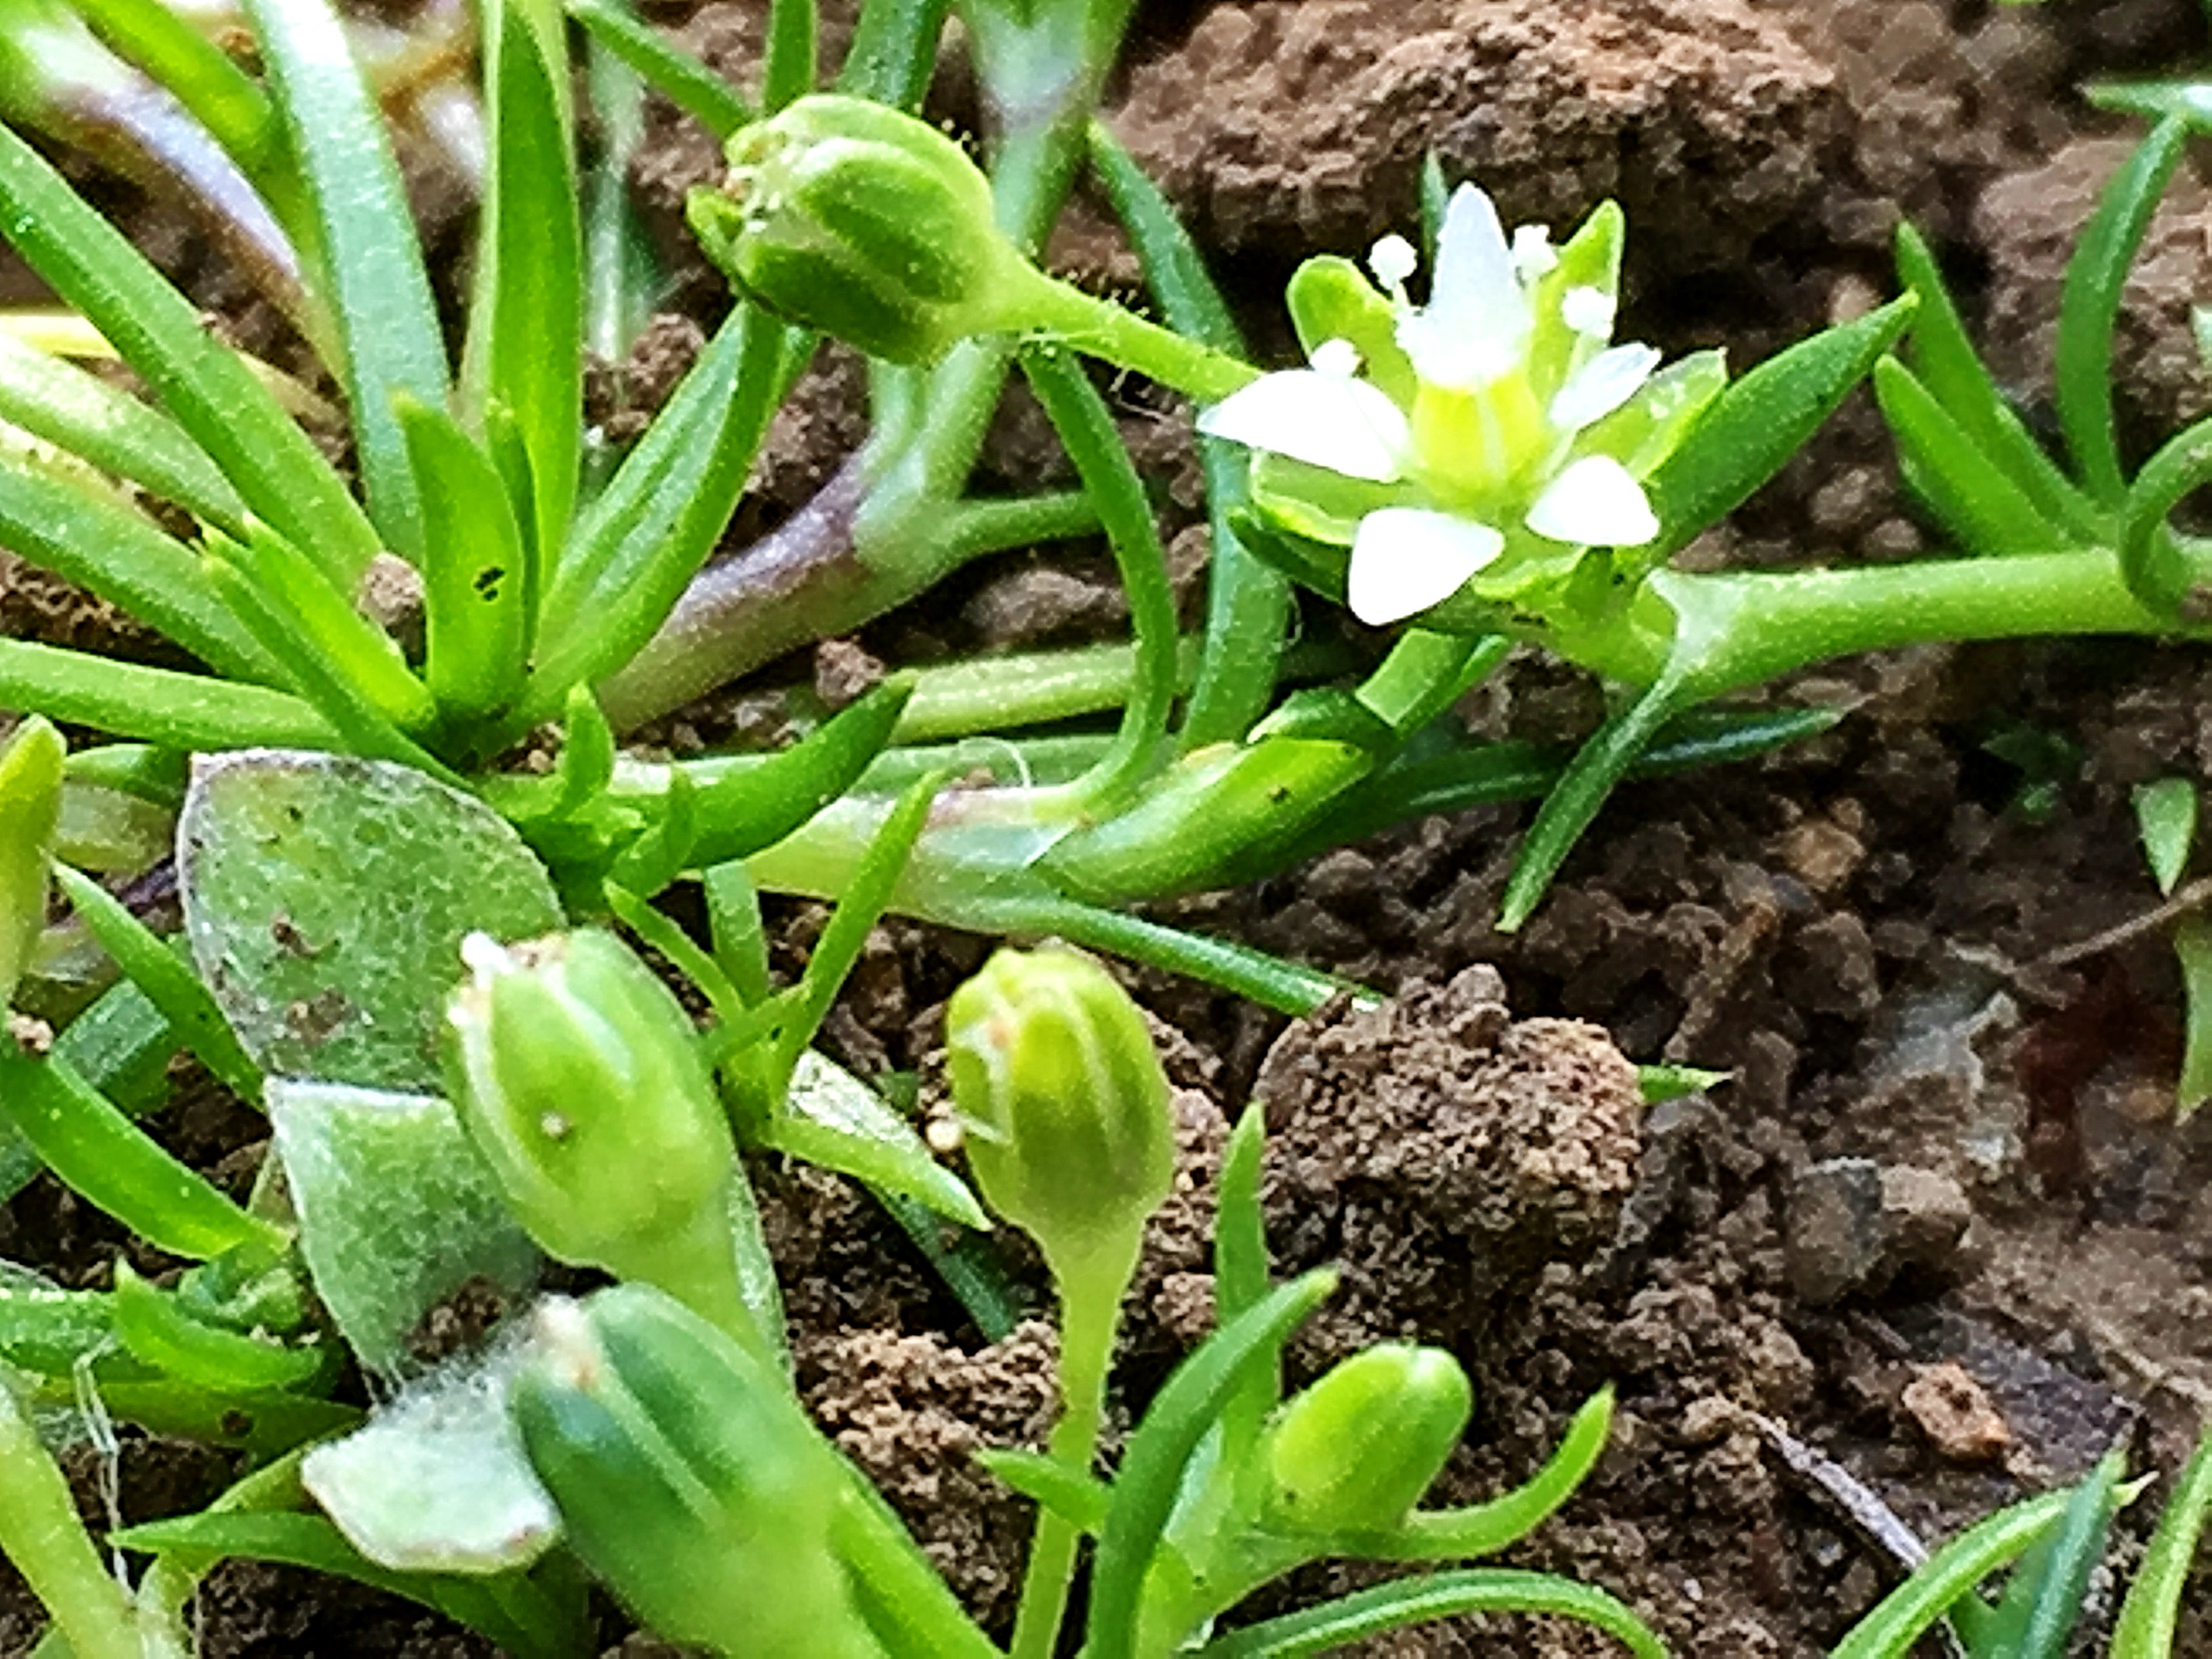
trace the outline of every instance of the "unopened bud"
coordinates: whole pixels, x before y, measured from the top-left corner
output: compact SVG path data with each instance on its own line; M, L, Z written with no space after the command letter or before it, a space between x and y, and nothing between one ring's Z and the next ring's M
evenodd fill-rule
M972 1170L991 1207L1036 1238L1058 1273L1102 1252L1129 1247L1173 1186L1175 1146L1167 1081L1142 1016L1127 995L1099 963L1073 951L1050 949L1028 953L1003 949L953 995L948 1014L949 1073Z
M1443 1350L1404 1344L1372 1346L1338 1364L1290 1401L1269 1429L1261 1449L1269 1478L1264 1514L1267 1525L1279 1531L1313 1534L1367 1533L1400 1526L1436 1478L1465 1430L1472 1408L1472 1389L1459 1361Z
M43 718L27 719L0 750L0 1010L3 1010L33 957L44 927L52 847L58 827L65 746L57 730Z
M693 1024L674 997L635 955L611 933L585 929L509 948L477 933L462 948L473 978L455 994L449 1009L453 1089L465 1127L491 1167L512 1210L538 1243L557 1259L634 1276L678 1242L726 1227L726 1205L734 1154L732 1133L699 1052Z
M697 1316L650 1287L625 1285L578 1302L549 1301L538 1311L535 1355L514 1387L513 1407L528 1456L562 1512L566 1538L591 1570L659 1635L728 1654L809 1659L878 1659L883 1651L857 1611L832 1531L848 1474L778 1375Z
M997 225L989 182L960 145L927 124L882 104L830 94L800 98L770 119L741 129L728 145L730 170L721 191L694 191L686 213L708 255L741 292L777 315L838 337L872 356L899 362L928 363L962 337L1008 325L1009 306L1042 279Z

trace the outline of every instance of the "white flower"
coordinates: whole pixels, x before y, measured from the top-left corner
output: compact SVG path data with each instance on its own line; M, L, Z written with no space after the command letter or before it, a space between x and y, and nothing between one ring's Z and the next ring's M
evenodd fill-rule
M1660 527L1642 485L1620 458L1577 447L1583 434L1632 400L1651 379L1660 355L1644 344L1607 347L1616 306L1610 287L1547 285L1562 261L1543 227L1523 226L1509 239L1489 197L1463 184L1448 204L1428 303L1415 307L1405 294L1418 257L1405 239L1390 235L1375 244L1368 265L1392 304L1395 345L1413 368L1415 389L1401 402L1358 374L1360 355L1350 341L1329 340L1314 350L1310 368L1265 375L1200 415L1200 431L1377 489L1351 535L1346 599L1355 617L1376 626L1401 621L1435 606L1511 550L1641 546L1656 538ZM1538 346L1551 342L1550 377L1539 384Z

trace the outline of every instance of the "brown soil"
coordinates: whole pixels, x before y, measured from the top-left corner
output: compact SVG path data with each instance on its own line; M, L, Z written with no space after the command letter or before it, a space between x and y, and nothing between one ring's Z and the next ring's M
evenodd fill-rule
M2212 678L2197 650L2089 643L1929 652L1825 669L1789 692L1854 710L1832 734L1753 766L1624 790L1519 937L1491 930L1522 811L1431 820L1246 890L1176 906L1181 918L1405 994L1391 1009L1292 1026L1187 983L1133 976L1170 1036L1187 1164L1131 1305L1125 1414L1211 1320L1204 1219L1227 1118L1257 1093L1272 1127L1267 1214L1285 1271L1334 1260L1347 1282L1292 1351L1300 1376L1379 1334L1448 1343L1477 1378L1478 1414L1445 1495L1478 1498L1526 1474L1594 1388L1620 1388L1617 1439L1595 1479L1514 1559L1581 1575L1631 1601L1686 1655L1818 1655L1898 1577L1897 1566L1771 1452L1754 1413L1844 1466L1931 1539L1992 1506L2079 1474L2120 1433L2171 1472L2212 1396L2212 1117L2175 1124L2176 977L2157 936L2056 969L2039 959L2142 913L2154 899L2129 821L2128 789L2151 776L2212 774ZM2203 13L2188 0L2008 9L1957 0L1164 0L1147 8L1115 124L1188 215L1263 343L1287 339L1272 295L1304 254L1353 251L1408 219L1423 148L1495 191L1508 218L1566 225L1607 193L1629 209L1627 330L1669 350L1723 343L1740 364L1888 292L1887 239L1900 215L1929 232L2004 378L2040 412L2063 253L2132 129L2081 104L2084 80L2203 60ZM896 1233L862 1198L817 1175L763 1170L765 1210L789 1287L807 1396L981 1613L1004 1625L1026 1520L967 1460L978 1444L1036 1443L1048 1423L1048 1331L986 1348ZM1855 404L1781 481L1691 556L1716 563L1896 558L1922 545L1870 410ZM819 664L825 690L884 661L1110 629L1116 608L1099 562L1003 559ZM292 1574L226 1568L207 1599L210 1655L438 1654L480 1650L409 1610ZM2136 442L2206 407L2186 302L2208 295L2208 196L2186 177L2155 227L2120 337L2121 380ZM830 1033L861 1069L930 1066L949 989L979 959L976 943L902 925L880 933ZM856 434L851 367L830 367L779 422L750 532L803 501ZM594 393L612 422L654 404L722 302L693 260L671 317ZM1595 711L1586 685L1526 661L1465 708L1478 731L1554 737L1586 730ZM95 1273L112 1233L42 1186L0 1217L0 1254ZM0 565L0 627L143 655L150 642ZM1565 1628L1470 1623L1375 1642L1373 1654L1570 1656L1607 1650ZM125 1512L173 1512L220 1484L212 1459L126 1441ZM757 45L759 4L672 0L648 10L740 78ZM672 249L681 187L714 173L713 149L663 110L641 181ZM1197 501L1182 427L1128 392L1131 433L1184 531ZM2021 730L2063 738L2079 754L2033 814L1990 739ZM1623 1056L1732 1069L1724 1090L1641 1114ZM1098 283L1128 283L1127 255L1079 209L1054 257ZM1032 477L1049 451L1034 418L1013 412L994 439L993 468ZM744 696L720 698L654 735L685 746L747 723ZM2212 1590L2199 1580L2177 1652L2212 1656ZM22 1652L32 1624L20 1594L0 1583L0 1655ZM787 906L783 950L802 950L819 913ZM211 1164L252 1131L242 1119L205 1146ZM205 259L173 233L163 248L194 276ZM954 116L970 100L953 75L938 100ZM2122 1520L2139 1535L2158 1494Z

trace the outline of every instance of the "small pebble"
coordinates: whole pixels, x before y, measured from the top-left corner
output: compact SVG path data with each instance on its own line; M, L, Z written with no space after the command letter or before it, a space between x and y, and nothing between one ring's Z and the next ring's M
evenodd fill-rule
M1985 1463L2000 1457L2011 1445L2013 1437L2004 1419L1975 1377L1954 1361L1923 1367L1902 1392L1899 1402L1941 1456L1959 1463Z

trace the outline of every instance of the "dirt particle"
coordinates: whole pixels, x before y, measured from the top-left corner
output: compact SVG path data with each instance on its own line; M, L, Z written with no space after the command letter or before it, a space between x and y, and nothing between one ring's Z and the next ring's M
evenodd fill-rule
M2007 1422L1972 1374L1954 1361L1923 1367L1901 1392L1899 1405L1941 1455L1957 1463L1984 1463L2000 1457L2013 1443Z

